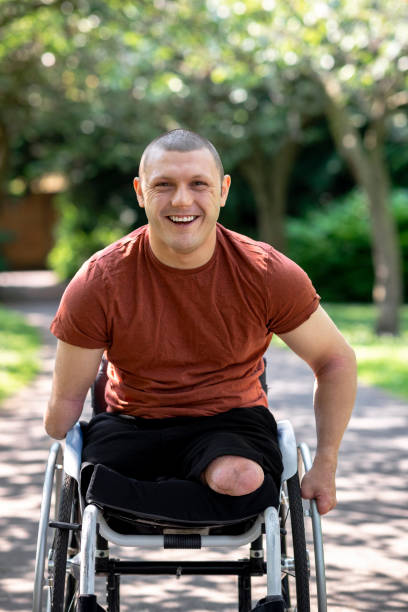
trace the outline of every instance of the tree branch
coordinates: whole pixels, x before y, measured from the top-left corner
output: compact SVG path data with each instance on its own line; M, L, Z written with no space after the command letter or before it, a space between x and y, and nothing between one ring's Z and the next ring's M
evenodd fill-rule
M386 101L387 105L390 110L395 110L400 107L403 106L408 105L408 92L406 91L400 91L388 97Z
M2 6L2 18L0 18L0 30L10 25L14 21L35 13L40 9L52 7L56 8L61 6L63 0L59 0L51 5L48 5L42 2L9 2L4 6Z

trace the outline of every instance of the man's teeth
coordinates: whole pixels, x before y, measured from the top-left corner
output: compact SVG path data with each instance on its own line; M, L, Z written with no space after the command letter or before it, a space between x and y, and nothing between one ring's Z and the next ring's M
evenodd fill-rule
M182 217L170 216L169 218L174 222L189 222L194 220L195 218L195 216L186 216Z

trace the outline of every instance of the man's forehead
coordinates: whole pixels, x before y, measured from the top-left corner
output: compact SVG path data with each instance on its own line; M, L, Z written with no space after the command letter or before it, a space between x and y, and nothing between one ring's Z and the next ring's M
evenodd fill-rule
M190 151L176 151L163 149L157 146L147 151L142 160L142 171L150 177L165 174L166 172L179 172L182 170L189 170L195 174L209 174L218 173L215 162L210 152L205 148L198 149Z

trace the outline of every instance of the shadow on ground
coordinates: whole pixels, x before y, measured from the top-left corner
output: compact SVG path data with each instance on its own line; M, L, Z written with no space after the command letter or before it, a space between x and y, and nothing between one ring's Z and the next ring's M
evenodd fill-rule
M376 389L361 387L353 417L343 443L338 474L338 507L323 520L329 601L329 610L349 612L408 610L407 567L408 533L408 496L406 477L408 469L407 443L408 405ZM14 305L28 314L31 321L43 330L44 344L42 351L43 367L41 374L31 385L3 404L0 434L0 530L0 611L30 611L38 519L45 464L52 441L45 436L42 427L42 415L49 392L55 342L46 329L56 308L55 302ZM123 579L122 611L156 612L167 610L206 612L228 612L236 610L236 583L233 577L147 577L132 579ZM314 420L311 400L313 379L307 367L288 351L270 349L268 379L271 407L278 419L291 418L299 439L314 445ZM228 556L234 559L247 555L244 548ZM197 552L182 553L183 558L196 558ZM161 558L172 558L176 551L162 553ZM153 559L154 552L143 553L143 559ZM254 600L265 593L258 588L254 594ZM317 610L315 597L312 602L312 610ZM224 552L217 552L213 558L219 558Z

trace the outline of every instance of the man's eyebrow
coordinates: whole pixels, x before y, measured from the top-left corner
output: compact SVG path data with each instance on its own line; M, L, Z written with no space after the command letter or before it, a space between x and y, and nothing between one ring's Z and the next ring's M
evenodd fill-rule
M162 175L157 175L159 176L153 176L151 180L154 182L154 181L161 180L174 180L174 177ZM189 180L203 179L207 180L207 181L211 179L211 177L205 174L197 174L192 176Z
M160 181L165 181L169 182L173 180L174 180L174 178L163 175L156 175L158 176L153 176L148 179L148 182L151 184L156 183Z

